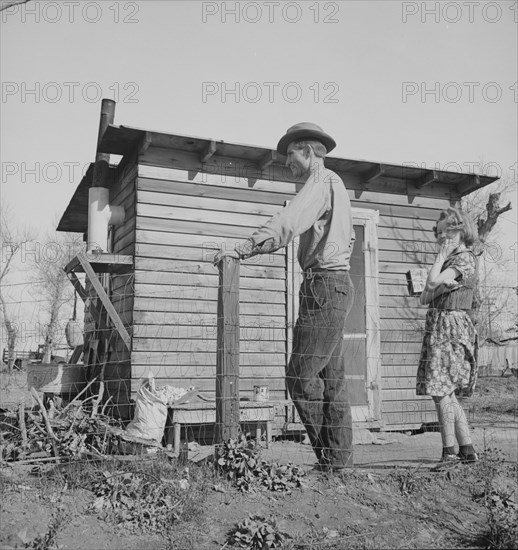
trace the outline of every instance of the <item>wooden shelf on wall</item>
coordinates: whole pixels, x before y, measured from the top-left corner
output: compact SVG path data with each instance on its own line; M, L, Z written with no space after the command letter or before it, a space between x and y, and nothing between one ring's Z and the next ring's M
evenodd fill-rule
M91 266L95 273L112 273L127 270L133 266L133 256L101 252L90 252L88 253L83 253L82 256ZM85 272L83 265L79 259L79 254L69 262L65 268L66 273L74 272L77 273Z

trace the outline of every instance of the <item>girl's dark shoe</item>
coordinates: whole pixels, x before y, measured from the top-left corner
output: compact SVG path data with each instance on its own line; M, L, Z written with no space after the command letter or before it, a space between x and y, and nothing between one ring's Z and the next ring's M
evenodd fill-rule
M459 452L457 456L459 460L463 463L473 463L478 461L479 460L478 456L475 452L464 454L466 453Z
M452 463L458 463L459 461L459 456L454 454L444 454L441 458L440 463L447 463L445 464Z
M460 463L459 457L455 454L443 453L443 454L438 464L432 468L432 471L442 470L442 469L447 467L454 466Z

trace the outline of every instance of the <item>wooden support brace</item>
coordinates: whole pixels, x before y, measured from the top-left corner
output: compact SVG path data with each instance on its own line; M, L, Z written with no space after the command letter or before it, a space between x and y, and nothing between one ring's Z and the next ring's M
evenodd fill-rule
M200 158L201 162L204 163L208 161L214 154L215 153L217 148L216 146L216 142L212 140L210 140Z
M386 170L385 166L381 164L380 164L378 165L377 165L366 173L363 177L363 181L366 185L373 182L382 176L383 176Z
M131 351L131 339L124 325L97 276L84 253L80 253L77 257L86 275L94 288L116 329L119 333L128 351Z
M139 143L138 148L138 153L139 155L143 155L147 150L151 144L152 140L150 132L145 132Z
M439 180L437 172L434 170L430 171L427 171L420 179L415 182L415 187L419 189L425 186L430 185L438 181Z
M261 171L263 171L269 166L275 162L276 162L278 158L278 154L276 150L271 150L260 160L259 164Z
M240 332L239 311L239 260L228 256L222 258L218 265L219 273L219 282L217 316L217 344L216 367L216 442L221 443L238 436L240 423L239 396L239 336Z

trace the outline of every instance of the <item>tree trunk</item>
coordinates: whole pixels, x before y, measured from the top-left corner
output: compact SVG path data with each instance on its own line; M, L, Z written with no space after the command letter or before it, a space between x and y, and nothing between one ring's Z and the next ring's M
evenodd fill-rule
M500 208L499 203L501 193L491 193L488 198L488 201L486 205L486 211L487 215L486 219L479 218L477 223L478 229L478 235L481 242L485 242L489 234L497 222L499 216L504 213L512 209L510 201L505 207Z
M7 309L5 301L2 295L0 293L0 302L2 309L3 319L7 334L7 338L8 360L7 364L8 368L8 374L12 373L14 363L15 359L15 347L17 335L17 330L14 324L10 318Z

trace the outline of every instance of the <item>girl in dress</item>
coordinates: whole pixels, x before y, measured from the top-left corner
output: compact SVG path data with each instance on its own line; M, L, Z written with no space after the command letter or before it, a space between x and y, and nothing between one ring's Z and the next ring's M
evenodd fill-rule
M472 395L477 380L477 333L469 315L473 302L478 281L477 259L471 248L478 237L473 221L461 209L449 208L441 213L434 231L439 247L437 256L428 276L420 301L422 305L429 304L425 324L425 332L417 375L416 395L430 395L435 402L443 445L441 462L452 462L460 460L464 462L476 462L478 458L471 441L468 422L456 396L467 397ZM454 452L456 440L459 446L459 453Z

